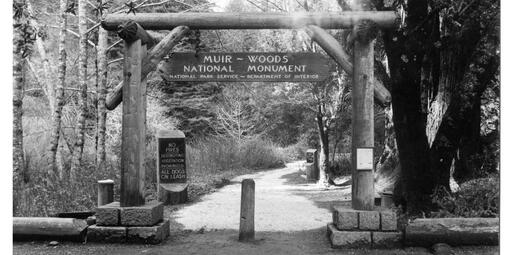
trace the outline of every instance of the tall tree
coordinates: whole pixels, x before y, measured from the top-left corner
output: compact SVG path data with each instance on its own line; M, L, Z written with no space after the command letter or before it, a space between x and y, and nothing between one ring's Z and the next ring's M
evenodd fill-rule
M442 186L447 187L453 158L458 146L459 128L462 127L461 118L462 105L469 101L463 100L472 88L466 86L466 78L470 67L477 58L474 54L483 37L499 23L499 1L408 0L407 2L396 1L390 6L385 6L386 1L373 1L378 10L389 9L401 10L402 22L398 29L384 31L383 38L391 80L391 90L393 101L393 120L400 164L402 170L395 191L398 200L411 214L430 211L431 207L431 196L436 188Z
M50 147L50 161L51 169L55 174L57 171L57 153L61 130L62 116L62 111L64 103L64 95L66 68L66 61L67 57L66 52L67 19L67 10L68 0L60 0L60 14L59 27L60 25L59 42L58 77L55 102L54 111L52 115L52 123ZM63 178L64 174L60 168L59 177Z
M87 48L87 7L86 9L87 1L85 0L78 0L78 27L80 36L79 43L79 64L78 68L79 78L79 89L80 93L79 100L79 111L78 122L76 126L76 139L73 152L72 163L70 171L70 176L72 180L76 177L76 173L80 167L82 162L83 151L85 139L85 129L87 113L87 55L88 57Z
M101 27L100 27L98 32L97 55L97 71L99 75L97 93L97 112L98 116L97 121L97 139L96 162L96 167L99 172L103 172L105 168L106 154L105 142L106 128L106 115L107 113L105 105L107 90L107 79L108 69L107 62L108 32ZM107 1L99 1L100 6L107 3ZM106 14L106 10L102 8L102 14Z
M14 185L19 185L21 182L21 178L25 173L25 166L23 146L23 125L22 121L23 111L23 104L24 74L24 68L25 58L30 54L35 34L34 30L29 23L29 15L26 8L26 4L24 0L17 0L13 2L13 14L14 12L13 23L13 76L14 80L13 85L13 169Z
M48 99L50 110L52 114L54 113L55 101L55 88L54 83L52 79L52 72L51 67L50 60L48 56L48 51L45 44L44 39L46 32L39 24L36 18L37 16L31 3L30 0L28 0L25 2L28 13L31 17L29 21L32 27L37 31L35 43L37 47L38 52L41 59L43 72L42 78L43 84L43 89Z

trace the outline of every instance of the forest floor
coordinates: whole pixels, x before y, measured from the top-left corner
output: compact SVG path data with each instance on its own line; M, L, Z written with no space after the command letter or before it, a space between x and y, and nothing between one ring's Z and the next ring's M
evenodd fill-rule
M289 164L284 168L259 172L234 178L229 184L213 193L205 195L195 203L165 207L165 217L171 220L171 237L163 243L158 245L112 244L101 244L91 243L83 244L66 242L54 247L47 246L47 242L14 242L14 254L178 254L340 254L430 254L427 249L414 247L402 249L380 250L362 249L344 250L332 249L326 235L326 225L332 218L330 209L332 204L350 206L350 185L332 187L326 190L305 181L303 162L295 162ZM255 182L255 241L248 243L237 242L239 225L241 181L247 178L253 178ZM452 249L455 254L498 254L498 247L456 247Z

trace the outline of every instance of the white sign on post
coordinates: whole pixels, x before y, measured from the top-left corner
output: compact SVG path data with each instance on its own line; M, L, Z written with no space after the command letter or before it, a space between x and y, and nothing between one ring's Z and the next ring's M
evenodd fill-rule
M359 170L373 170L373 148L357 148L356 151L356 169Z

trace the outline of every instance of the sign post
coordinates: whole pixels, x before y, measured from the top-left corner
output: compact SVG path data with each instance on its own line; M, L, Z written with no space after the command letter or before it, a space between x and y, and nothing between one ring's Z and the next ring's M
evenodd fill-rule
M187 181L186 162L186 155L185 136L183 132L178 130L161 130L157 132L158 150L157 165L158 179L157 177L158 183L157 187L159 200L165 204L177 204L187 202L187 189L188 185Z

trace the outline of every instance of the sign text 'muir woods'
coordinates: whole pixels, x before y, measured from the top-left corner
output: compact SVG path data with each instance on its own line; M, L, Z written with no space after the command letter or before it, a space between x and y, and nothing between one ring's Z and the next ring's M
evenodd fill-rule
M159 71L163 78L170 81L267 81L312 82L325 80L329 74L328 60L319 53L302 52L302 53L265 53L174 53L168 57L164 63L160 66Z

